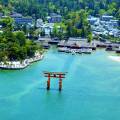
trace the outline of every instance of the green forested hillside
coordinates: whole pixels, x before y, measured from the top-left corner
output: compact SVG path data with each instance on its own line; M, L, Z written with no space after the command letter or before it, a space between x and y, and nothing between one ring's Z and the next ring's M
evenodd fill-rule
M39 17L45 18L45 17L48 13L55 12L59 13L64 16L66 16L69 12L73 11L77 11L81 9L82 9L86 10L89 14L94 15L99 15L107 13L108 14L113 15L119 18L120 16L120 0L0 0L1 3L0 10L4 10L2 8L3 6L7 6L9 10L11 10L13 9L25 15L27 15L34 16L38 18Z
M66 26L65 31L67 31L67 36L76 36L87 37L91 38L91 34L90 27L88 23L87 18L88 15L99 16L105 14L112 15L118 19L120 19L120 0L0 0L0 12L1 10L4 14L8 14L12 11L14 11L20 13L25 16L31 16L36 19L39 18L43 18L41 19L46 20L46 16L47 16L51 13L57 13L62 15L63 19L63 24ZM54 35L55 34L60 35L64 33L59 33L55 31Z

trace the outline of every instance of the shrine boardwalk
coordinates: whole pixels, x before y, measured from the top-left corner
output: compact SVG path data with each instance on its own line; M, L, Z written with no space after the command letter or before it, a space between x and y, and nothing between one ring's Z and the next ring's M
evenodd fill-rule
M66 77L65 76L67 72L43 72L45 77L47 77L48 78L47 83L47 90L50 90L50 82L51 78L59 78L59 91L63 90L62 89L62 79Z

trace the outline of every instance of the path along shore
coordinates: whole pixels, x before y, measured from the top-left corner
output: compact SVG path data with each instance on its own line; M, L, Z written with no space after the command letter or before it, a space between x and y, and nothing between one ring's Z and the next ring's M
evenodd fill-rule
M0 69L8 69L12 70L13 68L13 70L17 69L20 70L18 69L23 69L30 65L32 63L43 59L44 56L40 54L37 53L34 57L29 59L25 59L25 60L21 62L19 61L12 61L0 62Z

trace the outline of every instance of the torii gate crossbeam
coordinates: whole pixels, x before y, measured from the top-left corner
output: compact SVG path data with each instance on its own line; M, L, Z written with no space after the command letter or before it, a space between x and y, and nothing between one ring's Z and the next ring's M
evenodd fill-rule
M51 78L59 78L59 91L63 90L62 89L62 79L65 78L66 72L44 72L44 76L48 78L47 83L47 90L50 90L50 82Z

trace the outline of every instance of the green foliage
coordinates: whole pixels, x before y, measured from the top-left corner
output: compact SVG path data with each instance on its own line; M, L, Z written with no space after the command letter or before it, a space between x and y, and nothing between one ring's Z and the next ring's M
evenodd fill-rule
M69 13L66 17L66 21L65 19L62 23L56 24L55 25L53 31L51 34L52 37L59 37L57 38L62 39L68 37L87 37L89 33L90 35L91 33L91 29L89 24L87 20L87 14L85 10L82 10L78 11Z
M95 15L99 14L99 11L102 9L106 11L107 13L107 10L110 14L114 15L114 12L119 10L120 5L120 1L118 0L99 0L101 1L95 0L16 0L18 1L14 1L14 4L17 11L22 13L24 14L31 15L29 16L35 15L35 17L39 17L46 18L43 16L47 15L47 13L55 12L60 13L64 16L66 16L69 12L81 10L80 9L92 10L92 14ZM26 7L23 7L24 6Z
M9 2L9 0L1 0L3 5L7 6Z
M4 61L8 60L12 61L17 60L23 60L27 58L32 57L34 56L36 51L39 50L39 46L37 44L30 40L27 40L23 31L12 32L14 31L8 27L11 27L11 20L6 20L9 18L5 18L0 21L4 26L3 29L3 33L1 33L0 38L0 61Z
M42 37L45 36L45 31L43 29L40 33L40 34Z
M18 12L22 13L23 15L27 15L32 16L36 18L41 18L45 19L45 18L48 14L53 12L58 13L59 13L65 17L65 16L71 12L81 10L79 9L83 9L85 10L89 13L96 16L96 15L106 13L113 15L114 15L119 11L120 5L120 1L118 0L0 0L0 2L4 8L4 10L2 11L6 12L6 11L14 9L15 10ZM7 6L6 8L3 6Z
M25 35L23 31L19 31L15 32L16 41L18 42L20 46L24 46L26 43L26 39Z
M87 14L85 10L80 10L80 11L69 13L71 14L68 14L67 18L70 20L66 21L67 31L67 36L74 37L87 37L88 34L91 33L90 28L90 26L87 20Z
M7 18L0 19L0 25L2 25L4 29L2 30L5 31L12 31L13 29L13 24L12 26L13 22L13 19L9 17L5 17Z
M91 42L93 38L92 34L88 34L87 38L89 43Z

